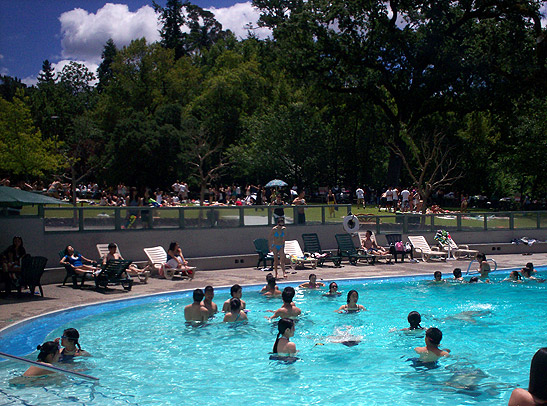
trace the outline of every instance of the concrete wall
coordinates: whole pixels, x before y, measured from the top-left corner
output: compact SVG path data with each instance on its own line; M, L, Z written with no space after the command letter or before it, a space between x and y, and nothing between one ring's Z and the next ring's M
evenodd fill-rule
M24 218L0 218L0 246L1 250L10 245L13 235L22 236L27 252L33 255L40 255L48 258L48 267L57 266L59 260L58 252L68 244L72 245L85 256L94 259L98 257L96 243L117 243L123 256L136 262L147 260L142 248L160 245L167 248L171 241L179 241L185 257L195 259L197 266L201 269L215 269L256 266L253 241L257 238L267 238L271 228L267 226L254 226L235 228L173 229L67 232L44 233L43 218ZM494 230L471 232L451 232L453 239L459 244L468 244L483 248L485 252L490 254L520 252L547 252L547 244L538 244L531 246L509 244L512 239L524 236L544 241L547 239L547 230L530 229L532 230ZM341 223L330 225L287 225L287 240L297 239L303 248L301 233L318 233L323 249L336 249L335 233L344 233ZM433 233L416 233L425 235L430 244L434 244ZM386 244L385 235L379 234L376 238L381 245Z

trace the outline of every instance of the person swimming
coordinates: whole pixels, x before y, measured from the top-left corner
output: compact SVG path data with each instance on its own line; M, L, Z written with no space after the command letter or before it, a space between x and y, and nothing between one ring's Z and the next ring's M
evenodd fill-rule
M508 406L526 406L547 405L547 347L543 347L538 350L533 357L531 362L529 380L529 385L528 390L521 388L514 389L509 400Z
M37 348L40 352L37 357L37 361L46 365L52 366L52 364L58 362L60 355L58 343L54 341L49 341L37 346ZM55 372L32 365L24 372L23 376L28 377L34 377L55 374Z
M361 311L366 311L366 308L362 305L357 304L357 303L359 296L358 292L355 290L350 290L347 295L347 304L341 306L336 312L341 313L353 313Z
M278 288L276 283L276 279L271 273L267 273L266 278L267 284L262 289L260 293L266 296L278 296L282 294L282 293Z
M278 333L273 348L272 352L280 356L294 356L297 352L295 343L290 342L290 338L294 336L295 330L295 322L291 319L285 318L281 318L278 323Z
M523 268L522 269L521 271L523 279L528 280L536 281L537 282L545 282L545 279L541 278L538 278L532 275L531 275L533 266L532 268L530 268L527 266Z
M435 271L434 274L434 280L430 282L432 284L445 283L446 281L442 279L442 272L440 271Z
M515 270L510 272L509 276L505 278L502 282L506 282L507 281L517 283L523 283L523 282L522 278L518 271Z
M338 286L336 282L331 282L329 285L329 290L327 293L323 294L323 296L327 296L336 297L342 294L340 293L342 292L338 291Z
M459 268L455 268L453 271L453 276L454 276L453 280L457 282L465 282L465 280L462 276L462 270Z
M295 289L289 286L284 288L282 295L283 305L278 309L274 313L269 319L273 319L278 317L285 318L289 318L293 319L298 317L301 313L301 309L296 306L293 302L293 299L295 295Z
M488 278L490 271L491 273L491 268L486 259L486 255L484 253L480 253L478 254L477 254L476 258L479 263L478 273L480 274L480 279L486 279L486 281L489 281Z
M302 283L299 287L302 288L314 289L325 286L325 284L321 282L316 282L317 278L317 276L313 273L309 275L309 282Z
M402 331L425 330L424 329L420 324L421 322L421 316L419 312L415 311L412 311L408 314L407 319L408 321L410 326L401 330Z
M419 356L419 361L423 363L432 363L436 362L439 358L448 356L451 350L445 349L443 350L439 348L440 343L442 339L442 332L438 328L432 327L426 330L425 340L426 346L424 347L416 347L415 351Z
M232 297L230 300L230 311L226 313L224 317L223 322L230 322L247 321L248 319L246 314L241 308L242 304L240 299L236 297Z
M70 362L74 357L79 356L91 356L87 351L82 350L79 341L79 333L76 329L72 328L64 329L63 335L55 340L55 342L60 344L63 347L60 351L60 355L59 362Z

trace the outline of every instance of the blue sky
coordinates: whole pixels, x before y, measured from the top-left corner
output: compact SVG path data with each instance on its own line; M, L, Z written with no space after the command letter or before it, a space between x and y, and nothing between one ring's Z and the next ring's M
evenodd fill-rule
M159 39L157 31L157 20L153 12L151 0L0 0L0 74L18 77L28 84L34 84L44 60L48 58L58 72L70 59L84 63L93 71L100 62L100 53L107 39L111 36L118 47L126 45L133 39L145 36L149 42ZM212 11L225 29L229 28L239 36L245 36L245 24L252 22L256 24L258 13L252 7L250 1L239 0L194 0L193 3ZM257 33L262 37L269 35L264 29ZM165 5L166 0L157 0L158 4Z

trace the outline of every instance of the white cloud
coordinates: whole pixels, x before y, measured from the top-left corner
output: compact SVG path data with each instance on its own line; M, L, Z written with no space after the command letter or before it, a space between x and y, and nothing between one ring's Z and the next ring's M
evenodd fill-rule
M541 21L543 29L547 27L547 3L543 3L545 4L540 8L540 12L542 16L542 20Z
M214 14L216 19L220 22L225 30L230 29L239 38L246 38L248 33L248 24L252 24L253 27L258 27L257 22L261 13L254 7L253 7L251 2L246 2L244 3L238 3L229 7L221 8L214 8L207 9ZM271 35L271 31L267 28L257 28L252 31L259 37L263 39Z
M29 76L20 80L20 81L28 86L34 86L36 85L38 81L37 79L37 75L35 76Z
M154 42L160 39L158 31L160 27L158 21L157 16L152 7L148 6L143 6L135 12L130 12L127 5L107 3L94 14L79 8L63 13L60 17L62 36L62 57L67 58L73 58L88 61L99 62L103 48L108 39L112 38L118 48L128 45L132 40L144 37L150 42Z

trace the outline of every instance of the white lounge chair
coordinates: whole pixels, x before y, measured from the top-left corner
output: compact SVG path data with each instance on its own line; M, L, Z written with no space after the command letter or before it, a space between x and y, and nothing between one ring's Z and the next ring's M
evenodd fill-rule
M433 257L439 257L443 260L447 260L446 259L448 255L446 251L441 251L436 247L431 248L427 242L424 236L408 236L408 239L412 245L416 253L420 253L424 262L428 260Z
M448 251L450 247L453 257L457 259L464 258L470 258L474 259L479 252L478 250L474 250L470 249L468 245L457 245L452 238L448 239L449 244L441 244L444 250Z
M185 277L191 278L191 273L195 272L195 267L176 268L172 268L167 265L167 254L165 250L162 246L156 246L158 247L144 248L144 250L149 260L149 264L158 271L159 275L167 279L171 280L174 276Z
M285 254L290 258L291 267L295 268L296 266L300 266L304 267L306 264L311 265L314 270L317 266L318 260L309 256L307 258L303 253L298 241L296 240L285 241L285 246L284 250Z

